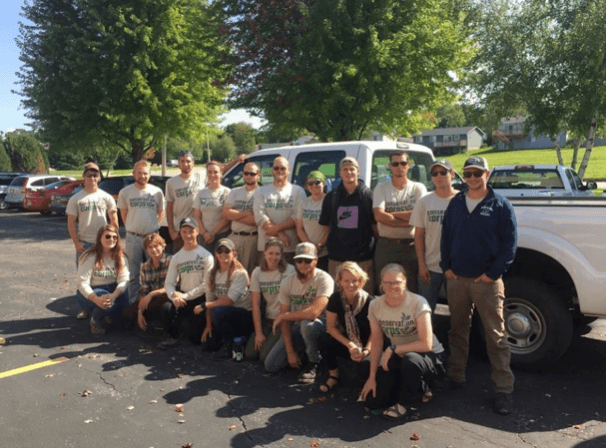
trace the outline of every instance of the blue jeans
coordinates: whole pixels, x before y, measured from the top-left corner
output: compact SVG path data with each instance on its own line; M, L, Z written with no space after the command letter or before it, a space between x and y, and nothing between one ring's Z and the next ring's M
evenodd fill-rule
M314 363L319 362L319 357L318 344L320 337L327 331L324 319L316 319L313 321L304 320L292 326L292 341L294 350L301 356L304 351L309 362ZM265 367L268 372L276 372L288 366L288 361L284 341L282 337L274 346L267 356L264 363Z
M130 280L128 284L128 295L130 300L130 304L135 303L138 299L140 287L140 267L142 263L147 258L143 246L143 242L144 238L127 232L126 234L124 251L128 259L128 265L130 276Z
M445 279L443 273L433 272L435 271L429 271L430 275L430 284L428 285L422 282L420 278L418 280L418 294L424 297L427 301L431 308L432 312L435 312L436 305L438 296L441 288L444 283L445 285Z
M98 326L103 326L102 321L105 316L110 316L116 320L121 316L121 312L128 304L128 296L126 292L123 292L118 296L109 310L104 309L97 306L82 295L78 289L76 296L81 308L91 312L91 317ZM117 284L113 283L114 284L103 285L92 289L97 296L100 296L113 293L115 291Z

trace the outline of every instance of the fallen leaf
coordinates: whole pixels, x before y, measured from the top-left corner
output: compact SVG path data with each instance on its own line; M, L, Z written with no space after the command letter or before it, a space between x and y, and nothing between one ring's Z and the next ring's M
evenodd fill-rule
M576 429L583 429L583 425L573 425L573 428Z
M185 376L181 373L180 372L177 376L180 380L182 378Z
M35 353L37 354L33 354L33 357L39 357L39 354Z
M193 443L188 442L183 444L182 443L182 448L193 448Z
M59 397L65 397L66 395L66 393L61 393L60 392Z
M151 400L150 399L149 404L157 404L157 400Z
M4 345L6 342L6 340L5 339L0 337L0 345Z
M234 430L238 427L235 425L231 425L229 428L230 432L232 430Z
M59 349L63 350L66 350L68 348L64 346Z
M183 419L181 419L177 421L179 424L184 424L186 421Z
M290 438L287 438L287 442L292 442L294 439L292 437L288 437Z
M321 402L325 402L327 399L327 397L325 396L319 396L321 397L311 398L309 399L308 403L312 404Z
M131 405L131 406L126 407L126 411L127 410L129 411L134 410L135 407Z
M366 419L370 419L370 416L368 415L364 415L364 417L362 418Z
M320 442L316 440L314 440L310 442L310 447L315 448L316 448L320 446Z
M414 433L410 436L410 440L416 441L420 440L420 436L416 433Z
M177 412L183 412L184 408L184 405L182 404L176 404L174 410Z
M54 374L49 374L45 375L46 378L50 378L54 377Z
M85 390L81 393L81 397L87 397L93 394L92 393L90 390L87 389Z
M91 419L87 419L89 420L85 420L84 423L88 423L86 424L91 423L94 421Z

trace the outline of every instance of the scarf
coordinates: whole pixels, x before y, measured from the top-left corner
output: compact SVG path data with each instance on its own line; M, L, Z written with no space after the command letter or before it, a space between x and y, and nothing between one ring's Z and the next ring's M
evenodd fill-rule
M344 317L347 335L349 339L360 347L362 347L362 343L360 337L359 327L355 318L363 309L368 299L368 293L362 289L358 293L358 301L354 309L341 294L341 298L344 311Z

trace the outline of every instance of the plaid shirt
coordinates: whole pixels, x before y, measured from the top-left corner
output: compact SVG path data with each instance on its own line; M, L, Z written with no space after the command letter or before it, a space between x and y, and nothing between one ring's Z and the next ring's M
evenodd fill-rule
M156 269L153 265L153 262L151 258L145 262L141 264L140 273L140 296L144 296L155 290L163 288L167 274L169 263L172 256L164 254L160 260L159 265Z

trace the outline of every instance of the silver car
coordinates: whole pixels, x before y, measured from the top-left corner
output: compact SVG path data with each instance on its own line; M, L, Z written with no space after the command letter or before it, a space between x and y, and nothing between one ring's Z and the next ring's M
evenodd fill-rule
M75 178L68 176L55 175L37 174L24 174L14 179L8 187L7 194L3 201L5 208L23 208L23 202L26 194L26 190L30 190L34 191L42 189L49 184L63 180L75 180Z

